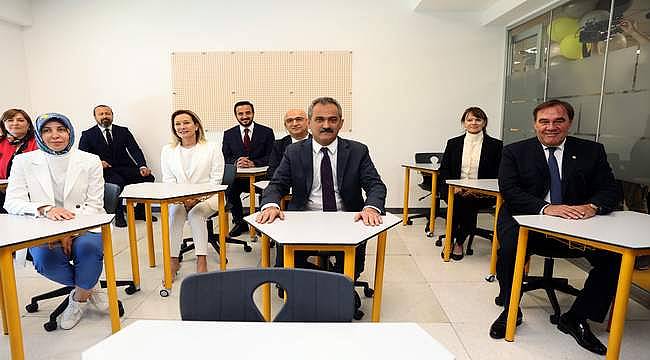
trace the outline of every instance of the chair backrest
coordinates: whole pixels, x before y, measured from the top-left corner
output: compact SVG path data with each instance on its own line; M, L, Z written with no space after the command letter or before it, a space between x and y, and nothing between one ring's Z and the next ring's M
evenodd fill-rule
M435 152L425 152L421 153L415 153L415 163L434 163L439 166L441 164L443 153ZM421 188L427 191L431 191L431 174L422 173L422 181L419 185Z
M120 200L119 195L121 191L120 187L118 185L110 183L105 183L104 188L104 208L107 214L114 214L116 210Z
M225 185L229 185L233 183L236 175L236 168L234 164L225 164L224 169L222 183L220 184Z
M180 295L180 311L182 320L201 321L243 321L260 322L265 320L253 301L253 292L262 284L270 282L278 283L286 292L284 306L273 321L280 322L350 322L354 312L353 282L342 274L305 269L259 268L231 270L190 275L182 281Z

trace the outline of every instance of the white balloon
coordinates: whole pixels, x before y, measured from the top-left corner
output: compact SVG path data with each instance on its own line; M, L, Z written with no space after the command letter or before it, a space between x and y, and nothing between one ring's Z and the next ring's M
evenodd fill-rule
M624 34L620 33L616 33L610 37L609 42L609 52L614 51L626 48L627 46L627 39ZM597 45L597 49L599 54L604 55L605 51L606 41L599 41Z
M562 8L562 12L565 16L576 18L580 18L590 11L595 9L598 2L598 0L584 0L580 1L576 1L566 5Z

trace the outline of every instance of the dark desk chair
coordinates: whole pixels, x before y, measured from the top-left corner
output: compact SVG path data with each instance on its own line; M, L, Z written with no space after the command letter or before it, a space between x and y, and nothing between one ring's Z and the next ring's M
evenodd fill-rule
M241 269L189 275L182 281L180 293L180 310L182 321L242 321L261 322L265 321L253 300L253 294L260 285L271 282L280 284L287 292L286 302L273 321L278 322L351 322L354 306L352 295L354 285L345 275L306 269L255 268L253 269Z
M44 300L65 296L65 298L55 309L49 316L49 321L43 324L44 329L49 332L53 331L57 329L57 319L59 315L63 313L67 306L69 301L68 295L75 288L72 286L65 286L60 288L31 298L31 302L26 305L26 312L31 313L38 311L38 302ZM109 183L105 183L104 190L104 209L109 214L114 214L119 200L120 187L114 184ZM129 286L126 293L129 293L129 288L134 287L132 281L116 281L117 286ZM119 317L123 316L124 310L122 302L118 299ZM107 287L106 281L101 280L99 285L103 288ZM28 251L27 259L31 261L31 256Z
M443 153L433 152L427 152L425 153L415 153L415 162L419 164L424 163L422 164L434 163L431 158L436 158L439 165L442 161ZM432 195L431 180L432 176L430 174L422 173L422 182L418 184L421 189L428 192L428 193L417 199L420 201ZM425 226L425 232L427 237L433 237L433 233L429 229L430 211L425 211L424 213L416 214L408 216L407 225L412 225L412 219L421 218L426 218L427 222ZM440 186L439 182L437 188L438 190L436 195L436 217L445 218L447 213L440 208L440 195L439 190Z
M214 232L213 220L218 214L218 212L208 218L206 225L208 230L208 242L218 254L220 253L219 234ZM236 173L236 167L232 164L225 164L223 177L222 181L222 185L230 185L234 181ZM183 254L195 249L192 238L186 238L182 241L180 253L178 254L179 262L183 262ZM251 252L253 247L250 247L246 241L231 238L227 236L226 239L226 243L229 243L243 245L245 252Z

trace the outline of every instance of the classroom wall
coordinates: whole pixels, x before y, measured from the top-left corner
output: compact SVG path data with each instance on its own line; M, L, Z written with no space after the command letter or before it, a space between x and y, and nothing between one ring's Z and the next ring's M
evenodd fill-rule
M0 43L3 49L0 58L0 114L9 108L19 108L30 109L29 103L28 83L22 30L20 26L0 20Z
M414 151L443 151L446 139L461 133L459 116L468 105L482 106L490 116L489 133L500 135L505 33L504 27L480 27L478 13L415 13L409 1L377 0L310 2L294 0L258 1L117 1L79 0L57 1L33 0L32 5L33 25L23 31L32 112L37 113L55 111L70 115L79 131L93 125L92 109L95 104L104 103L113 106L116 123L130 127L141 145L156 175L160 178L159 151L170 137L169 124L171 105L170 52L185 51L327 49L353 51L353 131L341 136L359 140L369 145L372 157L389 189L387 207L402 207L403 171L399 163L412 160ZM421 191L412 191L411 207L428 206L428 200L418 203L414 201ZM211 134L215 138L220 140L220 134Z

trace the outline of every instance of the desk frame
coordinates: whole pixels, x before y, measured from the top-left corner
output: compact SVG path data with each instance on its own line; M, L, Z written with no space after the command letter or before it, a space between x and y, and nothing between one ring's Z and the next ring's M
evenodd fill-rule
M78 229L55 235L8 246L0 248L0 309L2 313L3 333L9 336L9 340L12 360L24 360L24 355L22 332L18 302L13 258L12 254L16 251L56 241L68 235L78 233L84 229ZM120 330L120 324L117 295L111 231L109 223L101 226L103 243L104 263L109 303L109 311L112 333L115 333ZM93 226L85 229L91 229L98 226Z
M236 178L249 178L249 208L250 214L254 214L256 209L256 190L255 184L257 176L263 176L267 173L266 169L261 171L247 173L243 173L237 172ZM255 229L251 226L249 226L249 235L251 239L255 239L256 235Z
M429 222L429 232L433 235L435 226L436 204L437 182L437 178L438 170L425 169L412 164L404 164L401 166L405 168L404 183L403 219L402 222L405 227L407 225L409 208L408 206L409 200L410 178L410 170L412 169L422 173L426 173L432 175L431 192L431 202Z
M610 332L608 341L606 359L611 360L618 359L619 355L628 303L635 257L639 255L650 255L650 249L638 250L598 242L581 238L525 226L520 226L519 232L514 275L505 337L506 341L514 341L517 311L520 298L529 231L533 231L570 242L574 242L589 247L621 254L622 258L614 304Z

